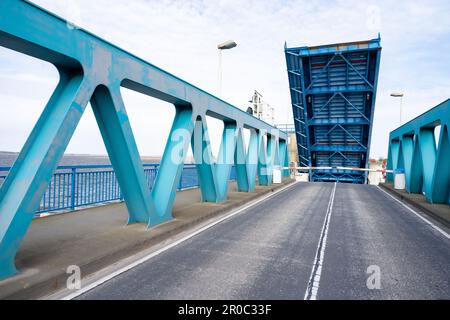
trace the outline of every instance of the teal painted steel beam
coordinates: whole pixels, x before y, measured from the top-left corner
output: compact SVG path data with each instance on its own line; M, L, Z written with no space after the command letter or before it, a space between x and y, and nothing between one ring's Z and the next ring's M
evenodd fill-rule
M427 198L431 202L430 194L432 189L432 182L433 176L436 157L436 149L434 132L434 128L422 128L418 134L418 138L420 142L420 146L422 158L423 171L424 175L424 184L423 189ZM404 167L397 166L397 168L402 168ZM401 150L399 150L399 154L401 154Z
M432 183L431 198L432 203L450 203L450 143L449 128L447 124L443 126L442 125L439 139L439 143L436 156L434 171Z
M257 167L258 175L258 179L259 185L266 186L270 184L269 172L270 168L269 161L267 153L267 136L265 132L258 131L258 151L259 151Z
M63 19L27 1L15 0L1 0L0 5L0 46L52 63L58 69L60 77L59 83L3 184L0 191L0 279L16 273L14 259L52 175L70 140L89 101L90 101L107 150L119 182L129 214L127 223L142 222L151 226L170 219L177 185L180 181L183 163L190 143L194 152L203 200L217 202L226 200L230 170L235 159L236 145L239 150L239 158L243 157L242 142L237 133L246 128L259 133L251 135L245 166L240 164L237 174L241 191L253 191L257 173L260 181L270 183L266 172L256 172L258 167L270 167L274 164L265 163L267 146L259 147L261 132L267 132L275 138L271 145L287 140L286 134L224 101L82 29L75 27ZM176 115L166 145L160 168L153 189L148 190L136 144L120 92L120 86L173 104L176 108ZM212 164L209 143L202 138L207 135L206 114L212 115L224 121L225 125L220 156L225 162ZM200 140L195 136L200 131Z
M236 169L236 178L238 191L243 192L249 192L250 188L249 175L247 171L247 165L246 152L243 134L243 129L239 129L237 133L236 142L236 148L234 156L234 162Z
M389 145L387 169L402 169L405 171L406 185L406 191L412 193L424 193L428 202L433 203L445 203L450 204L450 160L450 140L449 136L450 114L450 100L447 100L391 132L389 140ZM437 145L436 146L435 132L437 125L441 128ZM393 176L389 173L387 180L392 182Z
M88 88L80 75L62 74L59 84L30 135L1 188L0 193L0 278L16 273L14 257L39 205L40 199L45 191L53 173L81 117L83 111L89 100Z
M386 169L390 171L394 169L393 157L395 153L394 153L392 149L394 147L392 146L394 142L391 139L388 148L388 153L387 160ZM386 173L386 182L393 182L393 175L391 172L387 172L389 173Z
M128 223L141 222L147 223L155 209L150 197L150 190L148 189L142 165L136 144L125 108L121 95L119 86L111 86L109 90L106 86L100 85L96 89L91 99L91 105L105 145L123 195L128 211Z
M249 142L246 159L246 164L248 183L248 192L253 192L255 188L257 174L258 170L259 156L259 135L256 129L251 129L250 132Z
M286 140L280 140L279 144L280 156L280 160L279 165L286 168L287 167L289 167L289 160L288 145ZM287 178L290 174L288 169L283 169L282 171L282 175Z
M221 202L227 200L228 188L228 183L230 176L232 166L234 162L234 158L236 146L236 123L230 122L225 122L223 131L222 140L217 161L215 165L216 175L216 182L218 194L217 197L216 202Z
M403 150L402 154L405 172L405 177L406 191L411 193L410 188L412 174L411 169L412 171L412 164L414 148L414 136L410 135L406 135L408 136L403 136L402 143L402 150Z
M411 167L409 171L408 186L408 192L413 193L422 193L423 177L423 169L421 151L420 146L420 142L417 135L413 141L414 144L413 149L413 154L411 162Z
M194 128L194 124L192 120L192 108L183 106L176 106L176 113L169 136L157 175L154 186L152 190L152 198L155 208L155 214L148 220L148 225L152 226L172 219L172 208L174 203L176 191L180 181L186 155L188 151L192 135Z
M216 202L217 196L216 181L209 138L206 121L202 121L202 117L198 116L195 125L194 133L191 139L191 144L198 175L200 188L203 202Z

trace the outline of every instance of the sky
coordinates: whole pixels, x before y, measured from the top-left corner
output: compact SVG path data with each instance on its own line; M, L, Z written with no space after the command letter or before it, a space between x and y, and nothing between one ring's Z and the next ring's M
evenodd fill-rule
M284 51L284 43L291 47L373 39L381 32L382 53L372 137L371 158L386 157L389 132L399 126L399 100L391 97L390 93L396 91L404 92L403 107L403 121L412 119L450 97L450 1L332 1L326 0L259 1L215 0L203 1L147 0L33 0L33 2L89 31L211 93L217 94L218 53L217 44L230 39L239 43L236 48L223 52L223 75L222 98L236 106L245 110L255 89L262 93L265 100L275 108L275 123L293 123ZM19 152L59 80L56 69L50 64L0 47L0 150ZM122 90L123 96L140 154L144 156L156 156L162 154L174 113L174 106L128 90ZM107 154L89 105L65 153ZM218 121L209 122L213 153L217 153L221 127Z

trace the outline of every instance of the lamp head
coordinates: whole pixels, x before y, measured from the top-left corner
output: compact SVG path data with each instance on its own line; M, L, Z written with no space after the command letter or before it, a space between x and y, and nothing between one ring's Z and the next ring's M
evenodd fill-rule
M218 49L221 50L231 49L237 46L237 44L236 42L232 40L228 40L228 41L222 43L217 46Z

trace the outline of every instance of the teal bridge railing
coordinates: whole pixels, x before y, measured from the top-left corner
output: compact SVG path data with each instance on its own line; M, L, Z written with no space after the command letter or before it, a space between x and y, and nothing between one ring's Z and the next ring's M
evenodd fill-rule
M406 191L410 193L423 193L428 202L450 204L450 137L449 133L450 117L450 98L440 104L398 128L390 133L387 169L405 173ZM393 181L393 173L387 173L387 181ZM438 135L437 144L436 141L436 128L440 128Z
M240 109L78 27L30 2L22 0L1 0L0 5L0 46L52 63L58 70L60 79L57 86L9 173L0 190L0 279L17 273L14 261L17 251L57 167L87 105L90 102L128 211L128 223L140 222L152 226L172 219L172 208L188 148L192 148L203 202L219 202L227 200L228 182L232 166L236 167L237 190L241 192L253 192L257 175L259 184L268 185L272 183L272 170L275 165L287 166L287 135L275 128ZM140 157L120 91L121 86L167 102L175 106L176 112L152 190L148 188ZM214 117L225 123L217 161L212 157L206 120L206 116ZM247 148L244 141L244 129L251 130ZM283 174L288 175L288 171L284 169ZM162 139L160 134L154 139Z
M48 213L58 211L64 212L94 205L107 203L112 201L123 200L123 196L112 165L79 165L75 166L59 166L53 175L37 209L36 214ZM183 168L177 188L178 191L199 187L199 181L195 164L185 164ZM145 178L148 188L152 190L159 168L160 164L143 164ZM0 167L0 186L2 185L11 167ZM232 181L236 179L236 171L234 165L231 171L229 180Z

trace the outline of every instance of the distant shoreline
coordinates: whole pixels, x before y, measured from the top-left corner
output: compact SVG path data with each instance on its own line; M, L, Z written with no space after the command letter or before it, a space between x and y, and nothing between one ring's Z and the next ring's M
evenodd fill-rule
M64 154L60 161L59 160L58 166L65 166L88 165L110 165L111 163L108 155L77 154L68 153ZM11 167L17 158L20 152L0 151L0 167ZM151 164L160 163L162 158L161 156L141 156L140 159L145 164ZM192 157L187 157L185 162L186 164L193 163Z

